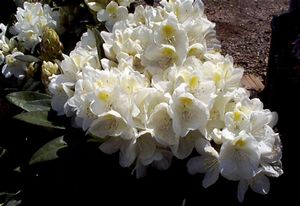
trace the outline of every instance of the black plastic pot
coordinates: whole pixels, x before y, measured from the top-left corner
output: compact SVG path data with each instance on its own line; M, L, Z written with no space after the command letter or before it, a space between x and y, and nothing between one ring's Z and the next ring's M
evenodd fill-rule
M300 156L298 153L299 150L300 134L299 130L300 122L300 61L295 52L297 39L300 37L300 12L299 1L291 1L291 7L290 12L273 18L271 25L272 27L272 37L266 83L266 87L262 95L263 102L265 103L265 107L278 112L279 120L277 126L279 134L280 133L283 146L283 158L282 158L284 173L279 179L279 185L275 186L276 187L273 195L280 197L287 202L292 202L297 199L296 191L293 187L299 188L298 187L297 179L299 179L298 164Z

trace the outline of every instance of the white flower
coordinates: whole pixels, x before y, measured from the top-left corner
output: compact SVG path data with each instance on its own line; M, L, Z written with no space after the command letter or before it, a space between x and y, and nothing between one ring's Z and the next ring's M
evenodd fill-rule
M2 51L0 49L0 65L5 61L5 57Z
M206 188L210 186L216 182L219 176L220 171L219 154L212 146L208 145L204 147L204 151L201 154L201 156L194 157L189 160L187 164L188 172L191 174L201 173L205 173L204 180L203 178L202 184L204 188Z
M178 139L178 137L173 130L172 124L173 124L172 118L171 118L168 104L166 103L162 103L158 105L157 105L149 118L149 121L147 125L148 128L153 130L153 134L156 139L160 144L168 146L169 145L173 145L177 143Z
M3 38L3 36L4 38L6 33L7 27L7 26L2 23L0 23L0 42Z
M124 89L130 90L132 88L125 88L119 87L123 85L117 85L121 82L120 81L117 77L115 80L117 81L111 82L112 86L107 86L101 82L106 82L105 81L105 80L100 78L97 83L100 86L95 88L94 95L94 100L91 105L91 110L94 114L98 115L102 115L104 113L110 111L108 110L113 110L121 114L128 122L133 127L132 116L134 112L134 104L131 99L131 96L126 92L129 92ZM107 79L107 84L109 84L109 80L114 80L114 77L109 79ZM102 86L100 85L103 84Z
M155 44L160 45L162 44L171 45L175 48L176 52L178 55L178 64L182 64L185 58L186 58L186 54L188 45L188 39L186 33L186 32L178 22L176 18L172 15L170 15L166 20L162 22L158 30L154 31L154 40Z
M86 116L83 114L88 114L88 116L92 116L87 101L80 95L73 98L72 97L74 94L74 88L77 80L83 77L81 71L85 68L89 68L85 70L88 71L101 68L100 62L98 58L96 44L94 36L90 30L89 30L83 34L80 41L77 44L74 50L70 52L69 56L63 54L64 59L59 64L62 74L56 75L50 77L49 91L54 95L52 99L52 106L54 110L58 112L58 115L63 115L65 111L68 113L76 110L78 115L80 114ZM87 121L81 117L77 117L75 121L76 121L75 125L82 127L86 130L91 120ZM90 74L85 76L87 80L84 84L93 84L95 79L91 80L94 74L97 78L97 72L90 72ZM75 94L78 94L78 89L76 90ZM66 104L71 97L72 100ZM78 84L77 88L82 88ZM77 108L82 106L82 110ZM67 114L69 116L73 114Z
M131 56L133 57L141 53L143 49L140 44L140 40L135 38L134 35L136 35L132 32L134 32L131 28L127 28L123 30L116 30L115 33L115 38L113 46L114 53L115 53L117 58L119 61L123 58L122 55L128 55L128 57Z
M129 18L128 19L130 24L135 26L140 25L144 25L151 29L164 20L165 12L162 8L158 7L155 8L151 7L144 7L140 5L136 7L133 16L129 16Z
M236 106L235 110L231 112L227 112L225 115L225 124L226 128L233 132L239 133L241 130L249 131L250 127L249 128L250 124L249 117L242 111L241 110L241 105L238 103Z
M241 78L242 78L243 73L243 69L239 68L234 68L232 59L230 56L222 57L222 61L210 62L212 61L206 61L203 65L204 69L204 73L212 79L215 83L217 88L222 90L226 89L235 88L239 87Z
M115 60L116 58L116 54L115 54L113 49L114 39L114 35L115 34L111 33L105 31L103 31L100 33L103 40L104 40L103 49L106 57L111 60Z
M5 56L12 53L17 51L16 46L17 48L17 44L15 40L15 37L13 37L10 39L9 40L6 36L7 26L1 23L0 26L0 52ZM4 58L1 60L4 61Z
M122 6L128 7L130 4L134 2L134 0L117 0L118 4Z
M129 126L127 122L118 112L112 110L97 116L99 117L95 120L94 120L89 129L88 132L97 137L103 138L111 136L113 137L120 136L125 139L132 139L134 136L135 131Z
M189 131L194 130L198 130L205 135L206 124L208 120L209 116L209 112L206 106L200 100L196 99L193 95L189 93L184 91L185 90L180 87L175 90L173 96L171 106L171 111L173 122L173 128L176 134L180 136L180 137L184 137Z
M138 72L134 71L133 70L129 68L125 68L122 72L120 76L120 87L129 95L131 95L144 88L148 86L149 84L148 79L143 75Z
M263 170L259 170L255 176L249 180L245 179L240 180L238 186L238 198L239 202L243 202L245 194L248 188L248 186L255 192L260 194L265 195L269 192L270 187L270 183L269 179L265 176L265 172Z
M174 156L178 158L179 159L184 159L188 157L192 152L195 147L198 150L199 147L201 147L199 144L204 137L203 136L200 132L196 130L197 131L190 131L186 136L179 138L178 137L177 144L173 145L170 145L170 148Z
M101 68L100 62L99 62L96 48L93 50L87 50L81 47L79 47L72 51L71 50L70 56L69 54L71 60L72 60L75 65L77 71L81 71L82 69L88 65L96 69Z
M123 6L119 6L116 2L112 1L106 6L106 8L105 9L101 9L97 14L97 19L101 22L105 21L105 25L108 30L111 31L112 31L113 25L118 21L120 21L127 18L128 16L128 12L127 8Z
M169 102L170 97L161 92L154 88L144 88L135 93L133 97L135 103L137 108L140 111L134 117L135 122L136 126L140 128L141 129L147 128L147 124L149 123L149 119L157 105L162 104L160 103L165 103Z
M197 18L189 19L190 22L185 24L184 25L187 35L189 39L189 44L190 48L194 48L200 52L202 51L202 54L198 56L204 58L205 56L209 51L213 51L221 48L220 42L218 41L216 37L215 24L211 22L206 18L200 17L202 18ZM190 50L189 51L190 53L194 53Z
M122 167L129 167L135 160L137 156L138 151L137 142L134 142L134 140L125 140L119 137L111 137L99 146L100 150L107 154L112 154L120 150L119 157L119 162Z
M213 105L214 100L216 96L216 88L214 82L206 78L200 69L202 65L196 58L192 57L185 62L183 68L182 66L178 72L176 79L176 83L179 87L179 85L184 83L186 87L186 90L192 94L198 99L204 103L210 110Z
M5 63L3 67L2 68L2 74L7 78L13 76L19 79L23 79L25 76L27 68L27 63L16 59L15 57L25 55L21 52L18 52L18 51L11 54L8 54L5 58Z
M101 9L105 7L106 4L108 4L109 0L84 0L84 1L88 7L92 10L97 12Z
M220 160L221 174L226 178L230 180L250 179L255 176L257 170L259 165L261 153L259 149L259 145L255 138L243 131L242 131L236 136L232 135L232 137L226 137L229 139L222 144L220 152Z
M88 29L87 32L83 33L79 42L77 42L76 47L77 48L81 47L89 51L92 50L96 49L97 45L96 44L96 40L92 30Z
M14 28L18 34L17 37L19 41L23 42L25 47L30 50L38 43L41 41L41 38L44 27L47 26L56 29L57 27L57 21L59 16L57 11L52 11L50 7L46 4L42 5L41 3L34 3L24 2L23 8L19 7L17 9L16 17L17 21L14 26Z
M186 20L190 17L192 12L193 12L193 0L188 0L180 1L182 0L170 1L163 0L160 2L168 12L171 12L176 15L176 16L180 22L184 22Z
M68 100L68 105L71 106L71 110L75 110L76 114L74 125L76 127L80 127L85 131L89 128L91 124L97 117L92 111L91 109L92 95L87 94L83 96L83 95L74 96ZM82 81L78 81L75 88L78 88L81 82ZM80 86L84 87L83 85ZM75 107L75 109L72 108Z
M94 114L91 109L91 105L94 100L94 93L95 85L94 87L95 82L101 75L99 70L96 70L89 66L88 66L83 69L82 74L82 79L80 79L76 82L74 96L73 96L67 101L67 105L71 110L72 111L76 112L75 122L75 126L78 127L82 127L82 129L86 131L89 127L92 122L92 121L96 119L97 115Z
M145 131L140 133L134 138L130 140L126 140L119 137L111 137L106 141L100 145L100 150L107 154L111 154L116 152L120 149L119 158L119 162L122 167L128 167L136 161L136 165L134 168L133 172L136 172L136 177L139 178L144 176L146 172L146 167L151 164L155 165L160 169L167 169L170 165L172 157L169 152L165 150L159 145L156 142L149 132Z
M73 96L74 91L73 90L73 86L74 88L75 84L71 78L67 75L55 75L50 78L51 80L50 84L49 84L48 88L50 92L53 96L51 101L51 105L53 109L57 112L58 115L64 115L65 111L65 104L69 98Z
M141 60L142 65L146 67L146 70L150 72L153 75L162 73L166 69L171 66L180 64L179 59L178 53L176 53L176 50L173 46L164 44L157 46L159 45L152 45L148 47L147 47L145 51L145 55L142 58L142 62Z

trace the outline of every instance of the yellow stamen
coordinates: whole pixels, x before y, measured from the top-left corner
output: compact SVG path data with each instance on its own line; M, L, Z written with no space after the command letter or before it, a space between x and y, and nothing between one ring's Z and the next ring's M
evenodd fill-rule
M170 38L174 37L175 33L175 30L173 26L171 25L165 25L162 29L164 36L168 39L172 39Z
M163 56L167 57L172 58L176 57L176 53L175 52L172 48L167 47L163 49L162 54Z
M189 87L193 90L196 89L199 85L199 77L195 76L194 76L190 79L189 83Z
M180 14L180 10L178 6L175 8L175 15L178 17Z
M199 49L195 48L191 48L188 52L188 56L197 56L199 53Z
M105 92L100 92L98 95L99 100L106 102L108 102L110 98L110 97L109 93Z
M239 111L235 111L233 115L233 118L235 122L239 122L240 121L242 117L240 112Z
M183 106L188 106L192 104L192 99L185 97L181 97L180 100L181 104L185 105Z
M10 65L14 64L16 60L15 59L13 56L9 55L6 57L6 62L9 66Z
M221 80L221 74L219 73L215 73L213 77L214 82L217 83Z
M242 138L238 139L238 140L234 142L234 146L237 147L241 148L245 146L247 142Z

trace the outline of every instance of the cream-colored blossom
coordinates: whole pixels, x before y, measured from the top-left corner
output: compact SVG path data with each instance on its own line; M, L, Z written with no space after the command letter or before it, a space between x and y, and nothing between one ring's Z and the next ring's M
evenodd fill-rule
M17 21L14 25L14 28L17 33L17 37L19 41L23 42L24 46L28 49L31 50L35 45L41 41L41 38L44 27L47 26L54 29L58 28L57 22L59 17L58 11L53 11L48 4L34 3L24 2L23 8L19 7L17 9L16 17Z

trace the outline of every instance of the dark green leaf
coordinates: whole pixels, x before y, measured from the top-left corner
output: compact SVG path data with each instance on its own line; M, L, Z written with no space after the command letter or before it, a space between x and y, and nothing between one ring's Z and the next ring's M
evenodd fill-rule
M28 88L31 87L35 80L33 78L29 78L24 85L22 89L23 90L27 90L28 92Z
M4 200L5 201L1 204L0 205L0 206L4 205L2 206L16 206L20 204L21 202L21 200L17 201L16 199L19 199L18 195L19 196L21 192L21 190L20 190L15 193L4 192L0 192L0 198Z
M39 86L40 88L41 82L39 81L37 81L32 78L31 78L27 80L22 89L23 90L29 91L33 91L38 89Z
M1 147L0 148L0 158L4 156L7 152L7 150Z
M17 55L19 56L15 56L15 60L16 59L20 61L31 63L32 62L38 62L41 60L31 55Z
M8 94L6 97L8 101L17 106L23 109L28 112L35 111L49 110L51 107L50 102L51 97L48 95L36 92L26 91L19 91L21 92L16 92Z
M5 206L16 206L21 205L22 201L20 200L11 200L4 205Z
M25 122L28 123L36 125L51 128L60 129L64 129L66 128L62 125L59 125L56 123L52 121L48 120L48 112L46 111L35 111L31 112L27 112L21 113L15 116L14 117L14 118Z
M67 143L63 140L64 136L60 136L62 137L59 137L50 141L44 145L39 149L34 154L31 158L29 162L30 165L47 161L53 160L58 158L57 151L63 148L67 147Z
M29 112L36 111L50 111L51 109L51 100L49 99L45 99L41 100L37 100L31 101L27 103L26 102L23 106L23 110L24 109L27 111L31 111Z
M93 28L93 32L95 36L96 43L98 56L99 60L100 61L102 57L102 50L103 50L102 46L104 42L102 38L98 29L97 28Z

